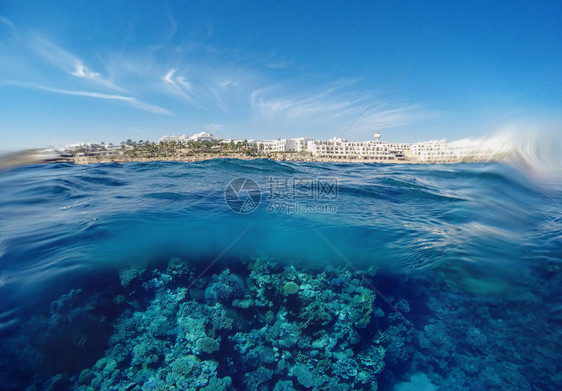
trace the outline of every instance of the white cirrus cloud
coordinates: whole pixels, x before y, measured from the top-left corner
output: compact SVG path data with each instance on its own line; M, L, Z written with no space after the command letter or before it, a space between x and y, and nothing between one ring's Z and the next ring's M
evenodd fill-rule
M178 70L179 69L173 68L171 68L164 76L164 80L168 83L173 84L177 87L182 87L183 91L182 92L186 91L190 92L194 89L192 85L189 81L188 82L184 76L176 76L174 79L174 76Z
M300 98L290 97L266 97L267 89L261 89L252 92L250 96L250 103L253 110L266 117L300 118L309 116L320 115L337 115L345 110L354 109L357 101L351 101L342 97L330 96L334 91L334 89L328 89L316 94Z
M213 88L212 90L214 98L214 101L217 106L218 107L222 110L227 113L228 113L232 112L230 110L218 93L216 89Z
M274 123L292 129L322 128L335 133L363 137L376 129L394 128L406 125L429 118L435 114L425 110L421 104L416 104L394 100L381 100L377 102L373 92L367 93L346 88L355 83L358 79L350 79L329 83L327 88L319 92L304 93L300 91L291 94L291 88L288 92L283 86L267 87L255 90L250 93L250 107L256 117L263 123Z
M47 87L41 87L41 89L52 92L57 93L69 95L81 96L102 99L122 101L142 110L158 114L167 115L173 115L170 111L159 106L146 103L137 99L133 97L118 95L107 94L95 92L75 90L66 90Z
M184 88L189 91L192 91L193 89L193 88L192 84L187 81L184 77L180 76L176 78L177 83L178 83Z
M173 68L172 68L165 74L164 79L166 82L170 82L173 83L173 76L177 69Z
M124 102L132 106L145 111L163 115L172 115L172 113L168 110L159 106L151 104L141 101L134 97L89 91L63 89L50 87L48 86L30 83L12 82L2 82L1 84L10 85L25 88L46 91L59 94L94 98L99 99L118 101Z
M82 59L45 38L37 35L30 38L30 45L33 51L41 56L50 63L56 67L69 74L78 78L86 80L94 84L113 90L122 92L127 91L122 87L117 85L112 79L102 76L101 73L93 71L86 65Z
M80 77L91 79L96 79L101 77L101 73L94 72L87 68L80 59L75 59L74 62L74 67L75 67L74 71L70 73L75 76Z
M13 28L15 27L14 23L12 21L5 17L0 15L0 23L7 25L8 27Z

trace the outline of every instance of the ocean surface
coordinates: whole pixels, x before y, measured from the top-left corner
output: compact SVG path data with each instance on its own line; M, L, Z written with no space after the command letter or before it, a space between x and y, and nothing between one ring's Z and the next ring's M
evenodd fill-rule
M0 358L0 390L64 390L167 390L171 389L310 390L557 390L562 389L562 192L561 178L539 179L531 171L500 163L436 165L308 163L218 159L192 163L161 162L93 165L50 164L26 166L0 171L0 338L3 351Z

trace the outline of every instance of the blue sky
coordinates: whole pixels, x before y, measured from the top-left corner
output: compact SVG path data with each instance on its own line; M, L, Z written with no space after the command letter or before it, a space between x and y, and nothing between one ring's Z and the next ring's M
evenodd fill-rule
M355 2L298 1L160 2L137 1L55 2L4 0L0 5L0 150L64 144L82 141L117 142L128 138L156 140L163 135L211 131L211 127L175 93L172 84L227 138L265 138L306 136L324 139L337 136L372 103L376 102L344 135L352 140L369 140L378 128L386 140L411 142L438 138L453 139L487 135L512 127L559 127L562 122L562 3L558 1L476 1L460 4L450 1L407 2L389 1ZM395 81L391 88L378 99L382 92Z

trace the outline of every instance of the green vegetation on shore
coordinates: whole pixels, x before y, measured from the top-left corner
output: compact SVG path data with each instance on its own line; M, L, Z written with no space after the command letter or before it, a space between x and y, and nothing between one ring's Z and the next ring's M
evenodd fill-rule
M280 160L312 160L312 155L307 152L273 152L264 150L263 145L251 145L246 141L226 141L221 140L205 141L169 142L133 141L129 139L117 145L101 143L97 144L86 144L66 149L61 156L62 160L78 163L115 162L140 161L187 161L206 160L216 158L232 158L247 159L264 158Z

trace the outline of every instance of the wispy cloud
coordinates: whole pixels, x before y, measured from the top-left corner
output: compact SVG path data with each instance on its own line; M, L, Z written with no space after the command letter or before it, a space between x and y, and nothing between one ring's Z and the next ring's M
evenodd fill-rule
M362 127L368 127L372 129L382 129L403 126L433 117L435 114L424 109L424 107L420 104L410 104L400 105L396 107L384 107L391 105L385 104L373 108L367 113L365 117L359 120L363 122Z
M118 101L124 102L132 106L148 112L164 115L172 115L172 113L168 110L159 106L146 103L133 97L120 95L102 93L89 91L60 89L37 84L16 82L4 82L1 84L11 85L24 88L28 88L50 92L54 93L67 95L87 97L99 99Z
M215 101L217 106L222 110L228 113L230 113L230 110L226 105L222 99L219 95L216 89L213 88L212 90Z
M75 59L74 63L75 69L71 74L78 77L81 77L89 79L96 79L100 78L101 74L96 72L94 72L89 69L85 66L81 60L77 59Z
M192 84L183 76L179 76L173 77L179 69L172 68L164 75L164 79L166 82L174 85L181 90L182 93L192 92L193 88Z
M88 81L94 84L113 90L122 92L126 91L123 87L119 86L112 80L101 75L101 73L91 70L82 59L41 36L36 35L31 39L30 44L31 48L50 63L67 73L71 75Z
M144 102L137 99L133 97L118 95L114 95L95 92L85 91L66 90L47 87L40 87L40 89L56 93L79 96L89 97L101 99L113 100L126 102L134 107L150 112L158 114L167 115L173 115L170 111L161 107Z
M297 96L291 95L286 91L281 93L274 88L263 88L253 91L250 95L250 105L255 115L259 118L279 123L292 124L290 128L313 126L329 130L335 136L344 129L368 107L373 98L374 94L348 89L359 79L348 79L328 83L328 88L320 92L305 94L301 91L295 92ZM379 129L397 127L407 125L413 122L429 118L432 114L424 109L423 105L396 101L384 101L374 106L360 118L348 134L357 136Z
M267 64L267 67L273 69L286 68L290 66L291 65L287 62L281 61L279 62L272 62Z
M289 137L302 135L333 137L343 130L373 102L377 92L361 87L360 79L352 76L333 78L304 72L286 56L257 54L247 55L225 51L209 52L208 45L184 43L180 46L171 46L167 40L176 33L177 25L170 13L169 17L170 33L163 44L127 51L102 49L94 55L70 50L40 34L22 37L25 51L15 44L9 47L16 56L5 54L12 64L3 75L3 79L12 79L14 85L59 94L124 103L137 109L161 115L173 114L164 106L177 107L183 104L176 95L178 91L190 101L190 105L210 120L222 122L230 137ZM387 128L407 125L428 115L422 105L411 102L385 99L367 111L348 133L350 138L363 137L377 128ZM12 57L29 66L25 70ZM155 74L154 69L163 69L162 73ZM242 134L232 133L237 127ZM11 23L1 19L0 24ZM159 102L154 105L146 101Z
M354 109L357 104L364 99L354 100L344 99L344 97L331 96L335 90L328 89L316 94L301 98L287 97L266 97L267 89L261 89L252 92L250 102L253 110L266 117L271 117L300 118L318 114L334 116L350 109Z
M137 100L136 98L131 98L133 99L128 101L131 105L142 110L158 114L165 115L173 115L170 111L166 109L159 106L146 103L142 101Z
M198 63L185 60L177 62L175 67L168 67L166 72L161 76L165 81L189 96L197 108L202 110L211 118L219 118L237 127L244 128L245 132L252 132L259 137L271 137L276 136L287 137L315 133L322 129L330 138L340 133L370 105L377 95L377 91L362 88L360 84L361 78L355 77L340 78L317 83L311 82L297 72L284 78L262 71L263 68L235 63L227 63L222 66L208 66L206 62ZM352 127L348 135L352 138L370 136L375 129L379 129L403 126L426 118L430 115L421 104L405 101L385 99L370 108ZM188 68L190 77L189 82L180 75ZM214 107L221 111L213 111Z
M172 80L174 73L178 70L174 68L173 68L167 72L164 77L164 80L167 82L172 83L174 82L173 79Z
M8 27L13 28L15 27L14 23L12 21L5 17L0 15L0 23L1 23L8 26Z
M202 95L197 94L197 98L201 101L200 104L208 106L211 104L223 111L227 113L231 113L231 110L226 102L221 96L224 92L227 95L228 90L234 87L238 84L238 79L234 77L216 80L216 76L212 75L207 75L208 79L201 78L197 81L200 85L198 90ZM164 81L172 85L184 94L185 94L191 98L195 97L193 85L183 76L176 75L178 68L171 68L163 77Z
M1 15L0 16L0 48L1 46L4 52L5 47L11 43L14 43L17 39L17 29L15 24L9 19Z
M193 88L192 84L187 81L184 76L180 76L175 80L185 89L190 92L194 89Z

